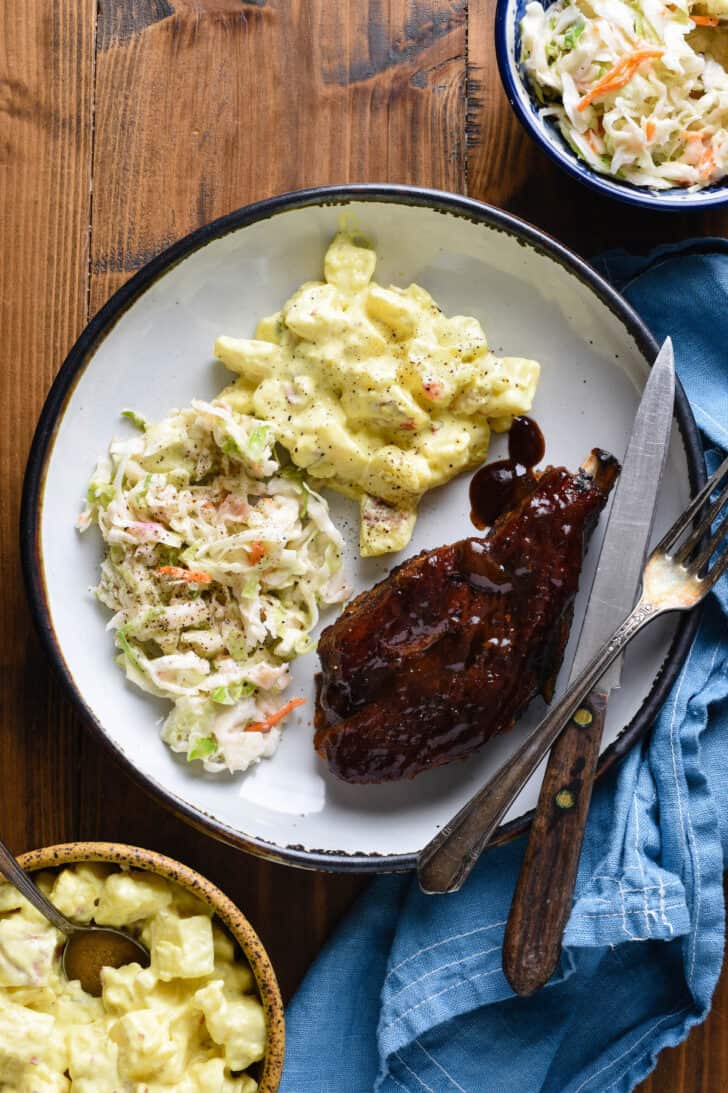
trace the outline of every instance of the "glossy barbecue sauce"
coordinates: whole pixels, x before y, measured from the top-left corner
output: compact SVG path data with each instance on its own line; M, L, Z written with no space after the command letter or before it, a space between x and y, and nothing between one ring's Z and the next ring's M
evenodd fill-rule
M479 530L491 526L502 513L513 508L525 479L531 480L530 469L543 459L545 448L544 438L537 423L527 416L519 416L514 418L509 435L508 444L509 458L484 465L473 477L470 486L471 520Z

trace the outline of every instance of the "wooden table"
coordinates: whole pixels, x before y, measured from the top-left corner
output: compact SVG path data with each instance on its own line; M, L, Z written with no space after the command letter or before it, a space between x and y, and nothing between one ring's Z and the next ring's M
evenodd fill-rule
M0 433L0 577L2 584L0 722L0 831L15 851L75 838L117 839L162 850L205 872L243 906L268 947L288 998L338 918L364 884L362 879L312 874L265 863L222 846L182 823L145 795L84 730L50 670L34 636L21 582L17 544L21 480L33 428L53 376L81 328L112 292L162 248L203 223L250 201L303 186L348 181L384 181L427 185L455 191L505 207L548 230L585 256L620 242L636 250L695 234L728 234L728 212L678 216L642 213L597 198L561 174L527 139L512 115L499 84L492 41L494 0L27 0L0 4L0 175L4 242L0 256L0 329L4 347L0 378L5 424ZM652 1093L711 1093L728 1088L728 979L723 979L710 1019L679 1049L665 1053L654 1076L641 1088Z

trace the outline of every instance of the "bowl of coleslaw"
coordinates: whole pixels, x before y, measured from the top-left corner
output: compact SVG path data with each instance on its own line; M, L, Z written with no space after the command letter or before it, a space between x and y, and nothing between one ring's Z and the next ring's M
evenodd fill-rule
M642 208L681 211L728 204L728 0L677 0L666 5L649 0L555 0L551 4L535 0L498 0L494 37L500 74L506 94L521 123L544 151L573 177L602 194Z

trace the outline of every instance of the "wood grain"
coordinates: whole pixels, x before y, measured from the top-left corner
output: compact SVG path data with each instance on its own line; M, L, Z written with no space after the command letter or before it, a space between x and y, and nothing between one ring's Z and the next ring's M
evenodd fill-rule
M269 0L264 4L241 4L239 0L178 0L173 4L148 3L149 19L121 20L118 0L102 0L100 6L96 86L91 301L94 309L153 254L197 226L250 201L306 186L362 179L430 184L461 191L464 187L463 124L465 78L465 0L368 0Z
M674 218L634 213L594 198L560 174L519 129L500 87L492 46L492 0L55 0L0 3L0 180L4 234L0 252L1 390L10 425L0 432L0 575L4 594L0 621L0 770L0 830L16 851L74 836L123 839L166 851L207 873L244 906L269 948L287 997L363 880L305 873L260 862L208 840L150 800L80 727L33 637L20 585L17 537L18 504L25 458L40 404L67 349L87 318L115 289L163 247L200 224L249 201L301 186L348 181L398 181L452 189L508 207L560 236L585 255L617 242L637 248L690 234L728 234L728 213ZM664 1055L642 1093L711 1093L728 1088L728 979L723 977L710 1020L682 1047Z
M77 721L51 681L30 624L21 582L18 551L18 513L23 470L35 422L53 374L87 317L87 285L94 14L94 0L59 0L51 5L41 0L29 0L25 5L0 5L0 191L3 214L3 245L0 249L0 326L1 330L0 401L6 418L0 434L0 579L3 591L0 618L0 769L3 773L3 790L0 796L0 831L14 849L51 842L73 830L77 811Z
M544 986L552 976L561 955L563 934L572 909L574 890L607 710L608 695L595 689L586 697L550 751L528 840L510 908L503 941L503 972L516 994L529 996Z

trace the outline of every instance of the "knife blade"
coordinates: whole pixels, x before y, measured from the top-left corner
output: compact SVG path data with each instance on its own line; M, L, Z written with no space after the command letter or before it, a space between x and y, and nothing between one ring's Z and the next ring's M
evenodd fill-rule
M621 682L622 658L618 659L579 708L551 750L505 932L503 950L503 969L515 992L527 996L547 982L559 958L563 933L568 919L610 693ZM643 392L626 451L569 678L577 676L632 609L636 599L652 526L658 491L667 456L672 426L675 384L673 347L669 337L660 349Z
M668 452L673 416L675 381L673 345L668 337L659 351L641 398L617 484L599 559L570 674L570 680L581 672L604 642L632 609L635 602L653 523L658 491ZM607 691L620 686L623 657L620 657L602 678L600 690Z

